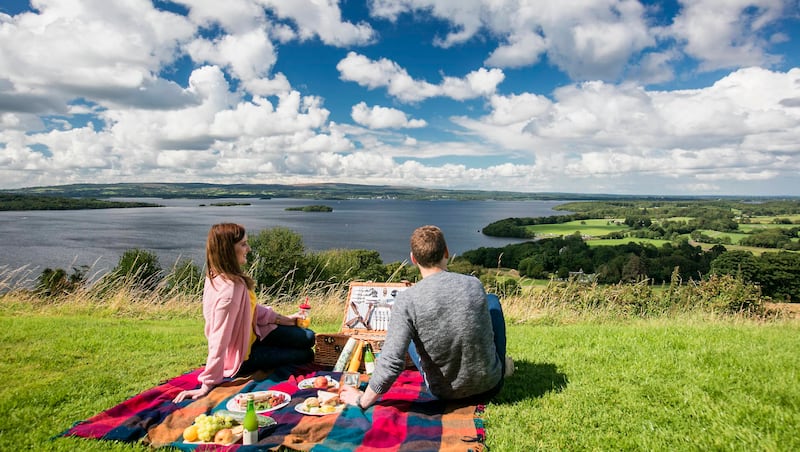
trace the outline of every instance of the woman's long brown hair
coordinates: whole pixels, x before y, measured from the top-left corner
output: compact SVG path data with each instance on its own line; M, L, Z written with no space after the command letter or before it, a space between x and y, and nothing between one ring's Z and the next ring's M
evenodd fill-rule
M212 226L208 234L206 246L206 261L207 275L212 281L215 276L221 275L232 281L241 280L247 285L248 289L254 289L254 281L243 270L239 264L236 255L235 248L235 244L244 239L246 232L244 227L240 225L232 223L220 223Z

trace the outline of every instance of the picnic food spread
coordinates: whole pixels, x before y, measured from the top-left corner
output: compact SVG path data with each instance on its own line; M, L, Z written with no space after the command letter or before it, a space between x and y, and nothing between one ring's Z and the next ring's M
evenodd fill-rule
M218 414L211 415L201 414L195 418L194 423L185 429L183 433L184 442L195 442L221 444L231 444L237 441L241 438L242 428L230 415Z
M183 438L184 429L194 423L200 409L210 410L206 415L224 415L233 418L232 433L236 434L235 426L243 420L245 412L226 410L224 405L239 392L250 392L274 387L279 390L284 387L293 396L290 405L266 415L258 415L260 435L258 448L274 450L280 447L297 451L298 440L303 440L311 447L334 450L380 449L385 450L415 449L414 444L440 444L439 450L483 450L483 424L476 404L459 408L432 400L420 372L406 369L382 399L384 403L372 405L370 418L385 420L380 422L364 422L364 416L344 414L350 411L347 405L337 414L304 414L295 410L310 396L319 396L316 389L297 390L296 381L314 376L319 370L310 366L302 368L280 368L262 379L245 379L234 381L230 387L216 387L200 402L163 403L172 398L178 390L195 387L201 368L177 376L73 425L59 436L129 443L147 443L152 448L170 447L176 450L232 450L243 443L241 439L229 445L218 445L211 442L187 441ZM398 406L408 407L397 417ZM335 427L331 432L348 433L328 435L329 429ZM192 430L197 434L197 425Z
M239 393L227 401L226 410L220 410L213 414L201 414L196 417L191 425L184 429L182 437L184 443L191 444L226 445L239 444L255 444L258 440L258 428L275 424L275 420L265 415L255 416L255 412L262 413L276 410L291 403L292 396L285 392L274 390ZM341 384L329 375L316 375L302 380L298 384L298 389L317 389L316 396L309 397L295 406L295 411L305 415L322 416L341 413L347 405L339 399L338 389ZM249 416L257 418L257 428L250 425L244 426L249 422L253 425L253 420ZM245 437L249 432L251 436Z

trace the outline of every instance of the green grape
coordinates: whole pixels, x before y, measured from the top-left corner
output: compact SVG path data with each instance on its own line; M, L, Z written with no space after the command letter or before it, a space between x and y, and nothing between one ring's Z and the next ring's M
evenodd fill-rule
M232 417L217 413L217 414L209 416L204 414L198 415L195 419L195 424L197 425L198 439L204 442L210 442L219 430L232 427L234 422Z

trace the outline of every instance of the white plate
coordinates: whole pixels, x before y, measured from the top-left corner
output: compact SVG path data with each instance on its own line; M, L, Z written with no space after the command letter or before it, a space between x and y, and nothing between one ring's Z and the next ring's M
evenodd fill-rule
M324 416L333 414L337 414L344 410L345 404L340 404L336 406L336 411L327 413L325 412L318 412L314 413L306 411L306 407L304 403L299 404L295 405L295 411L305 415L318 416Z
M267 391L260 391L249 393L242 393L238 394L229 400L226 405L227 410L235 412L245 412L247 408L240 408L239 403L240 399L245 400L249 394L253 394L256 398L271 395L276 395L282 397L283 402L269 408L263 409L259 409L257 404L256 409L257 413L264 413L276 410L288 405L291 400L291 396L287 393L280 391L269 390Z
M314 388L313 384L315 377L307 378L298 383L298 389L323 389L321 390L329 389L337 389L339 386L339 382L330 377L326 375L325 377L328 381L328 388Z

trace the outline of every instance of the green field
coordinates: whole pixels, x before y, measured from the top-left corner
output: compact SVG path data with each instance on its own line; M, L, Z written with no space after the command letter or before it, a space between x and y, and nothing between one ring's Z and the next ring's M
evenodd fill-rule
M658 248L667 243L672 243L668 240L658 239L652 239L629 237L621 239L599 239L587 240L586 242L590 247L601 246L611 246L624 245L632 242L634 243L651 244Z
M777 216L754 216L749 218L749 220L751 225L756 224L768 225L779 226L786 226L790 227L793 225L777 225L771 224L777 219L788 219L797 226L800 222L800 215L781 215Z
M526 226L526 230L533 231L539 237L547 237L569 235L579 232L584 236L598 237L606 235L613 232L626 231L631 229L619 220L595 219L589 219L587 220L573 221L557 224L550 224Z
M800 224L772 224L768 223L762 224L755 224L752 223L748 224L740 224L738 229L744 233L750 233L754 231L759 231L768 229L787 228L785 229L800 227Z
M747 233L740 233L722 232L711 230L697 230L701 233L710 237L715 238L729 237L731 240L731 244L736 245L739 243L742 238L747 237Z
M529 323L508 322L508 348L517 365L498 399L487 406L484 418L489 449L499 451L671 450L692 451L792 451L800 449L800 387L797 383L797 351L800 347L800 324L792 320L764 322L733 318L728 320L687 314L677 318L613 320L594 319L561 321L548 317ZM55 437L71 426L165 380L202 364L206 349L202 319L197 305L182 312L166 312L159 305L144 310L139 307L38 309L0 298L0 371L7 383L0 390L0 408L6 417L0 435L0 450L67 451L148 451L141 445ZM336 332L342 307L332 305L326 317L315 316L314 327L319 332Z

